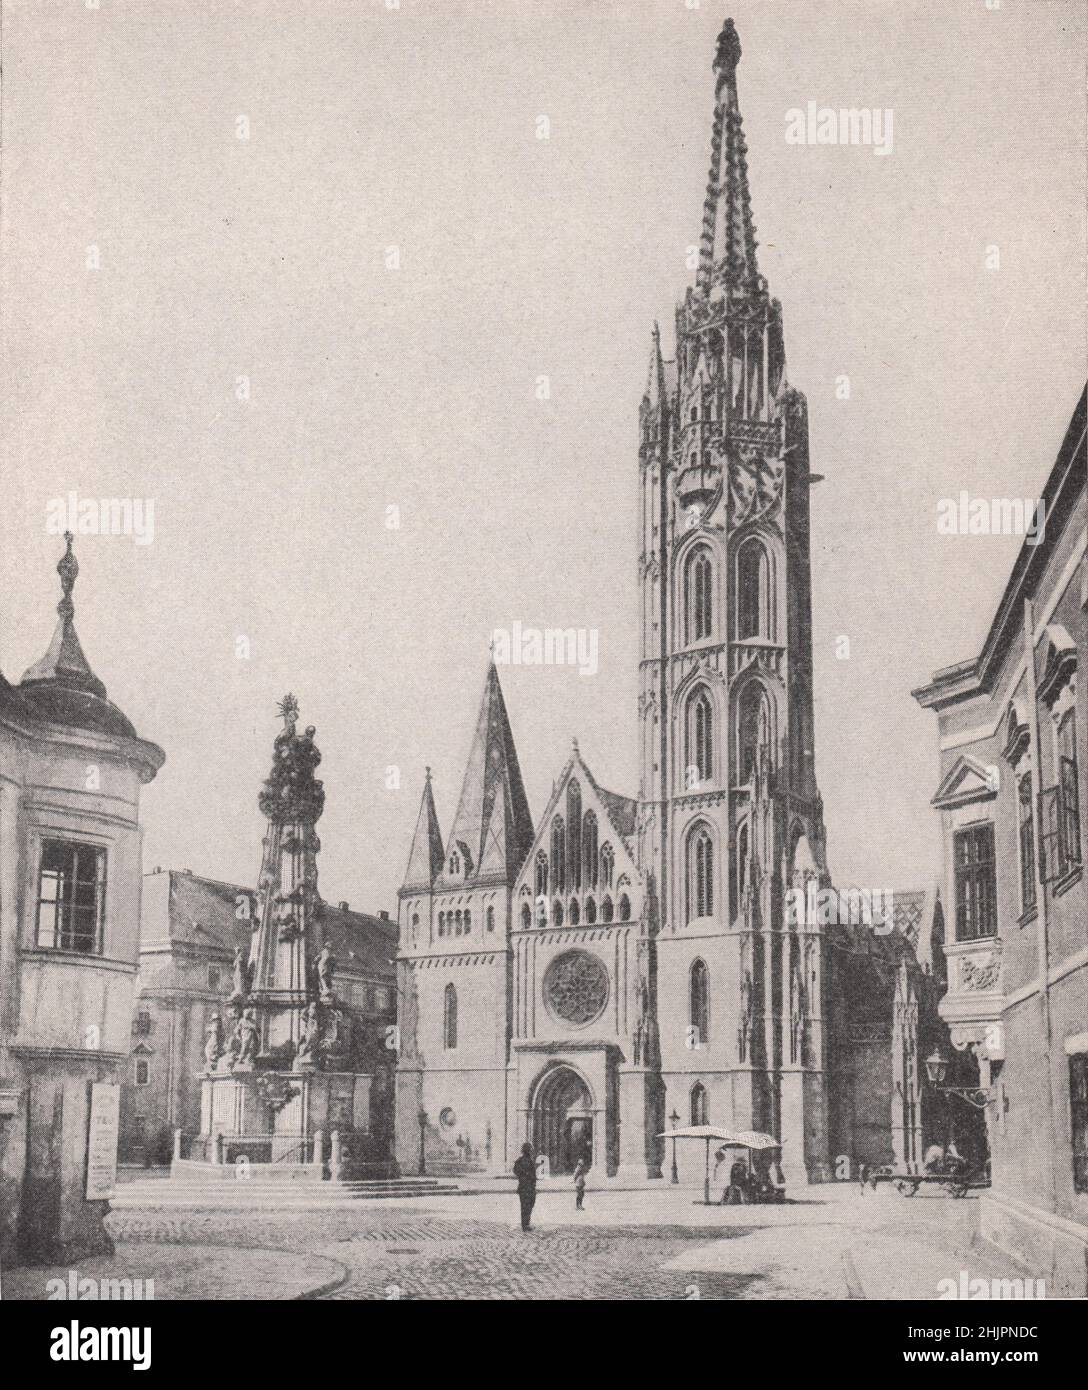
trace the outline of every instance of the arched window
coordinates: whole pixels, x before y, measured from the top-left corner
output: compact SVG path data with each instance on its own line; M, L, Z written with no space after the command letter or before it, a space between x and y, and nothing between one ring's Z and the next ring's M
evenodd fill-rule
M688 839L687 888L687 921L713 915L713 842L709 830L701 825Z
M591 896L586 899L585 907L587 924L596 924L597 912L595 899Z
M695 1125L708 1125L708 1115L707 1094L704 1086L697 1081L690 1091L690 1124Z
M747 892L748 882L750 853L749 846L749 833L748 824L743 824L738 831L736 851L735 891L734 914L743 910Z
M705 1045L709 1039L709 1004L707 967L701 959L696 959L691 966L689 974L689 1023L694 1032L694 1039L696 1046Z
M464 932L466 936L471 933L471 911L466 908L464 915Z
M489 905L486 912L486 928L488 932L493 932L495 927L495 911L494 906Z
M538 852L536 863L535 892L536 897L547 897L549 889L548 855L542 850Z
M579 907L577 899L572 897L569 902L568 909L569 917L569 921L572 926L579 926L580 916Z
M601 918L604 923L610 923L613 921L614 911L612 899L606 896L602 903L601 912Z
M619 912L620 920L625 922L630 920L631 914L631 906L629 896L625 893L620 895L619 904Z
M552 823L551 863L553 886L554 891L561 893L565 890L565 858L564 823L561 816L555 816Z
M455 911L455 936L462 936L463 926L463 914L461 908Z
M581 887L582 867L581 845L582 823L582 801L580 787L576 780L571 780L568 785L566 801L568 839L566 860L569 867L570 888L577 890Z
M698 546L688 558L684 571L685 643L690 644L710 637L713 623L713 606L712 589L713 567L709 549Z
M737 560L737 637L741 640L753 637L769 638L772 634L770 598L770 575L768 554L762 543L754 538L745 542L740 549Z
M460 856L455 852L451 854L449 864L449 874L454 875L459 874L461 865Z
M531 927L532 921L532 914L530 905L526 902L522 907L521 912L521 924L523 929L527 929Z
M444 996L444 1047L448 1050L455 1050L457 1046L458 1020L457 999L455 986L451 983L445 987Z
M709 694L705 688L700 688L689 700L687 718L685 762L686 769L685 788L694 791L695 785L711 781L713 777L713 710Z
M600 883L602 887L608 888L612 886L614 866L614 852L610 843L606 842L600 852Z
M564 910L561 902L558 898L553 901L552 912L552 924L558 926L562 926L564 921Z
M596 888L598 880L598 832L597 819L593 810L588 810L583 819L582 845L583 849L583 884L589 888Z
M738 715L738 759L740 784L746 784L752 780L761 762L769 769L771 762L770 709L766 695L759 683L750 683L741 696Z
M441 937L445 935L445 913L441 911L438 915L438 935Z

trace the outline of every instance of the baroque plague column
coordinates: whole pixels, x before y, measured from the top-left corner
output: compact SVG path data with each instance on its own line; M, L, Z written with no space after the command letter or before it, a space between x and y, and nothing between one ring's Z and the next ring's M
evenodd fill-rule
M342 1069L350 1052L346 1016L338 1006L333 984L334 958L322 931L323 905L317 889L317 855L321 845L315 828L324 808L324 786L314 775L321 756L314 742L314 727L297 732L298 703L290 694L279 705L284 727L275 740L272 770L259 796L259 806L267 820L252 941L248 962L240 949L236 955L228 1010L230 1029L217 1014L209 1026L205 1054L207 1069L202 1078L202 1131L209 1160L228 1163L244 1157L255 1163L273 1163L281 1174L294 1168L320 1176L326 1134L330 1141L330 1172L335 1179L346 1171L348 1150L342 1143L353 1129L367 1130L370 1077Z

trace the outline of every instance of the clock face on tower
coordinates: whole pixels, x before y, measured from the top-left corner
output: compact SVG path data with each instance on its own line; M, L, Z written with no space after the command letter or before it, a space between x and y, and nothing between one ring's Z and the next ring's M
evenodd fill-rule
M543 989L545 1004L554 1015L565 1022L578 1026L587 1024L599 1017L606 1004L609 990L607 971L598 958L587 951L573 950L562 954L551 963L545 974Z

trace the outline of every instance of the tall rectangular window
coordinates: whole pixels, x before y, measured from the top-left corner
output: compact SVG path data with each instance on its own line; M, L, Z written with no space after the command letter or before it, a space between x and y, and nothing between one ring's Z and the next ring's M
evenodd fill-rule
M1022 911L1026 912L1035 905L1036 897L1035 883L1036 875L1034 825L1034 812L1031 774L1025 774L1018 783L1019 842L1020 856L1021 902Z
M37 917L37 946L93 954L102 954L106 876L106 851L100 847L58 840L45 840L42 844Z
M1088 1193L1088 1054L1081 1053L1071 1056L1069 1061L1070 1075L1070 1096L1074 1189L1080 1193Z
M996 932L996 882L993 825L988 823L957 831L954 836L955 887L956 901L956 940L966 941L995 936Z
M1062 866L1067 870L1081 862L1080 834L1080 819L1075 714L1071 708L1063 717L1058 727L1057 738L1061 852Z

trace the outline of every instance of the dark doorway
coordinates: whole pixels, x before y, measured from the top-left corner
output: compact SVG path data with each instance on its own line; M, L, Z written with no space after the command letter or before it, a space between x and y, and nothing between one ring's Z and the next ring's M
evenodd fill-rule
M547 1156L551 1174L571 1174L581 1157L589 1165L592 1161L593 1137L593 1118L591 1098L587 1086L575 1072L566 1067L559 1067L547 1077L539 1086L533 1112L533 1141L536 1152Z

